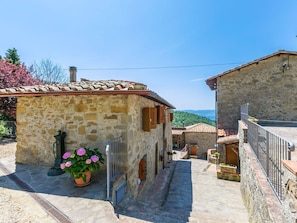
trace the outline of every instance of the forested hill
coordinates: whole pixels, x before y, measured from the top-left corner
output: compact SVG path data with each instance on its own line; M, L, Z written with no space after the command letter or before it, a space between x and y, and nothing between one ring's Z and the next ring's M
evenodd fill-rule
M172 127L183 127L183 123L184 121L184 126L187 126L199 123L205 123L214 126L216 125L215 121L212 120L206 117L201 116L194 114L186 112L178 111L173 111L173 116L174 116L172 124Z

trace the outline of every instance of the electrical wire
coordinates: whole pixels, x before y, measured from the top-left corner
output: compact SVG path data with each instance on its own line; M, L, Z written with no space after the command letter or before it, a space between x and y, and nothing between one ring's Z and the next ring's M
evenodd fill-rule
M143 70L160 69L173 69L190 68L200 67L215 66L232 65L238 64L242 64L244 62L236 62L232 63L228 63L212 64L204 64L190 65L172 66L162 66L144 67L128 67L110 68L79 68L76 70Z

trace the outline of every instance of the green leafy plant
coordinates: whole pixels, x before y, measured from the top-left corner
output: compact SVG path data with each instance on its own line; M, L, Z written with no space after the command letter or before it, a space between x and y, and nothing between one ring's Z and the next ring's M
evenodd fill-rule
M236 167L236 165L232 164L230 164L220 163L221 166L225 166Z
M258 119L252 116L248 116L248 120L249 120L253 122L258 122Z
M215 152L212 154L216 157L219 157L220 153L219 155L219 152Z
M0 137L1 137L5 136L7 132L7 128L4 126L3 122L0 122Z
M62 157L63 161L60 165L61 169L69 173L75 178L80 178L82 177L84 182L86 182L86 176L83 172L91 171L91 172L95 170L100 169L100 164L104 164L104 159L102 153L98 151L98 148L92 149L83 147L78 149L73 152L65 152Z

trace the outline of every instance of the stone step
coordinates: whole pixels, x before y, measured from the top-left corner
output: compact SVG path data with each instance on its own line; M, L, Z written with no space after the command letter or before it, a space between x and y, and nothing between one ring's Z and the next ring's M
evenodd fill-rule
M173 223L171 222L180 223L178 222L183 223L188 221L188 218L190 213L189 211L179 210L175 210L173 209L169 211L164 210L160 210L160 208L158 207L148 207L148 206L137 203L137 204L130 206L126 208L118 208L117 211L120 220L123 219L127 219L127 217L134 219L138 219L145 222L147 221L150 222L160 222L164 223L166 222Z
M189 223L214 223L221 222L236 223L237 221L231 218L233 217L231 215L230 218L226 218L218 215L219 216L214 216L214 214L212 213L200 212L194 211L196 212L191 212L189 217L188 220Z
M117 210L120 222L153 222L158 223L156 222L169 223L183 223L187 222L192 223L211 223L220 221L221 222L228 222L230 223L235 222L231 217L229 218L214 215L213 213L209 213L202 211L194 211L190 208L184 207L180 208L164 206L160 207L155 206L151 206L137 202L134 203Z

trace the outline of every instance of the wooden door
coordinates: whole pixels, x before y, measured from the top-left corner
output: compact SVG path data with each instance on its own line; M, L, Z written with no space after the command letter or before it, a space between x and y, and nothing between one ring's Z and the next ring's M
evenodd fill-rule
M226 164L233 164L237 166L238 164L238 144L227 144L226 147Z
M158 146L156 143L155 148L155 177L158 173L158 165L159 155Z
M146 176L145 172L146 172L145 168L146 170L146 163L144 159L142 159L139 164L139 177L141 181L145 180L146 179L145 175Z
M190 155L198 156L197 155L197 147L194 145L192 145L191 148L191 154Z

